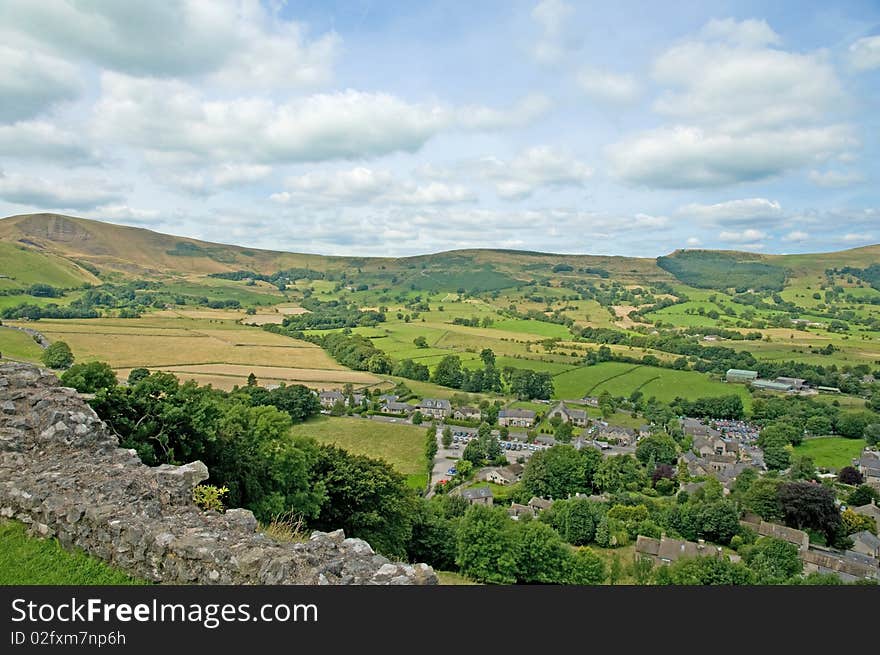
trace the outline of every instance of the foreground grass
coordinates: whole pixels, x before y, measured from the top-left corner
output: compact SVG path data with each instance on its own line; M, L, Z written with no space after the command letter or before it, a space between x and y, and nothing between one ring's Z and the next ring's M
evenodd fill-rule
M391 423L374 420L357 418L321 416L294 426L290 433L296 436L309 436L320 442L334 444L352 453L383 459L393 466L395 470L406 476L421 475L413 484L424 486L424 449L426 426L414 426L402 423Z
M28 536L24 525L14 521L0 521L0 585L137 585L150 583L132 577L79 550L73 552L64 550L56 539L39 539Z
M852 464L851 460L858 457L866 443L863 439L849 439L841 437L824 437L806 440L792 449L796 456L812 456L815 466L822 468L838 469Z
M471 580L459 573L446 571L435 571L438 577L440 585L479 585L480 583Z

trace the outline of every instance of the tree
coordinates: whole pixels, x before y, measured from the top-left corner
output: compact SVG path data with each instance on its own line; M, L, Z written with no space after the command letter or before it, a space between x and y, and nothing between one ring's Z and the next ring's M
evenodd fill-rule
M449 448L452 444L453 440L453 434L451 429L449 426L445 426L442 432L441 439L442 443L445 448Z
M434 424L431 424L427 430L425 440L425 458L431 465L433 468L433 462L438 450L438 447L436 435L436 428Z
M570 443L572 439L573 428L570 422L561 422L556 428L554 432L554 438L557 442L564 443Z
M847 498L847 504L854 507L857 507L869 504L880 500L880 493L868 484L861 484L856 489L851 492Z
M419 425L423 423L424 418L422 414L418 409L413 413L411 421L415 425Z
M877 535L877 525L875 519L870 516L859 514L850 509L846 509L841 516L845 535L849 535L863 531L867 531Z
M805 429L810 435L817 436L830 434L832 427L832 420L826 416L820 415L815 415L810 417L806 420Z
M420 349L428 348L429 346L427 339L423 336L417 336L413 341L415 346Z
M459 355L448 355L443 357L436 367L431 380L436 384L453 388L461 388L463 377L461 361Z
M512 545L515 562L515 574L518 581L524 583L548 583L559 582L567 567L569 554L567 548L554 529L541 521L524 521L515 523L513 532Z
M874 422L866 425L864 432L864 437L868 445L873 446L880 444L880 422Z
M247 380L247 386L249 387L253 387L257 386L257 379L254 373L252 372L248 375Z
M863 476L857 469L852 466L844 466L838 473L838 481L844 484L855 486L862 484L864 480Z
M536 452L529 460L523 472L522 485L527 494L547 498L564 499L571 494L591 492L593 479L602 457L597 450L591 448L578 450L569 445L558 445L546 450Z
M653 562L649 557L634 555L630 568L630 575L638 585L647 585L651 579L653 570Z
M642 464L646 464L652 459L657 464L672 464L677 461L678 453L677 445L673 439L667 435L660 433L656 433L644 438L639 441L636 448L636 457Z
M103 362L76 363L68 369L59 377L62 385L75 388L79 393L94 393L99 390L114 387L117 383L116 374L108 364Z
M638 488L645 486L645 476L637 460L629 455L613 455L602 460L595 474L595 484L603 491L612 493L625 490L631 486Z
M800 529L808 528L825 534L829 544L837 540L841 527L841 517L835 503L835 493L830 489L822 485L810 482L798 482L783 482L778 489L778 496L782 506L784 520L787 525Z
M319 448L319 457L313 472L314 483L324 488L325 496L318 519L312 522L312 527L321 530L343 529L347 535L364 539L380 552L388 555L403 556L411 536L416 499L413 491L407 487L405 478L385 462L360 455L353 455L333 445L323 444Z
M791 465L789 473L789 477L794 480L814 480L816 477L816 471L814 462L811 457L804 455L795 457Z
M582 497L565 500L558 500L549 508L540 514L540 520L547 523L557 531L561 538L570 544L577 546L586 545L594 540L597 520L600 506Z
M739 552L744 562L754 573L759 584L784 584L792 577L801 573L803 569L803 564L798 555L798 548L794 545L779 539L764 537L757 540L756 544L743 546Z
M468 461L474 466L482 466L482 465L486 458L486 453L483 449L478 439L471 439L465 447L462 453L462 459Z
M456 562L462 573L478 581L512 585L516 580L516 561L513 549L512 529L511 522L503 510L474 504L466 512L459 523L456 542Z
M424 562L440 570L450 570L455 568L455 555L456 543L455 524L444 515L442 509L439 505L420 499L413 517L412 532L411 538L407 545L407 557L409 561ZM456 498L456 496L440 496L437 498Z
M696 557L694 558L684 558L668 566L669 570L663 573L663 577L668 579L672 584L693 586L698 585L749 585L755 583L755 576L750 569L740 563L734 563L725 557ZM663 566L658 568L658 574L668 567Z
M743 502L744 506L767 521L771 522L783 520L784 512L778 493L781 481L773 477L763 476L754 481L744 495Z
M73 354L68 344L63 341L57 341L48 346L41 354L41 360L44 365L52 369L59 370L68 368L73 364L74 360Z
M149 369L143 367L139 367L131 370L127 379L128 386L133 386L137 384L137 383L150 375Z
M576 585L598 585L603 583L608 576L608 572L604 560L598 555L588 548L579 548L572 555L569 562L568 573L566 583Z
M837 432L842 436L848 438L862 438L868 425L873 422L874 415L868 412L845 412L839 418L837 424Z

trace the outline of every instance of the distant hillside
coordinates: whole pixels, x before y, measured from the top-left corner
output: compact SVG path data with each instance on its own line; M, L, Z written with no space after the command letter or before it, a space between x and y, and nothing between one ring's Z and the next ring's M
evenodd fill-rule
M62 287L75 286L84 282L98 283L97 273L117 272L132 277L198 276L246 271L268 275L280 270L299 269L340 273L417 290L455 289L461 285L488 292L538 280L571 281L611 279L626 284L647 284L680 281L693 286L707 288L742 287L776 289L790 276L812 275L837 266L867 267L880 260L880 246L811 255L761 255L723 251L679 251L658 259L612 256L572 255L506 250L463 250L401 258L339 257L272 251L208 242L99 221L48 213L11 216L0 220L0 276L0 288L19 287L39 281Z

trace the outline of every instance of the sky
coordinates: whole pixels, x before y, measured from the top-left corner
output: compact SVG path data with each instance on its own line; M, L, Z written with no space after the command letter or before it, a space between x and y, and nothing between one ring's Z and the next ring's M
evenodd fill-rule
M880 243L880 4L875 0L831 2L577 2L573 0L396 2L390 1L169 0L139 3L110 0L0 0L0 216L49 210L212 241L268 249L327 254L399 256L475 247L655 257L679 248L719 248L774 253L829 251Z

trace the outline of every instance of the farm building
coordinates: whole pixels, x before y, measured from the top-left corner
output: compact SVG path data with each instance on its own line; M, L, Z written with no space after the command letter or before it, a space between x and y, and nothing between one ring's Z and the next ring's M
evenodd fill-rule
M747 383L756 380L759 374L756 371L737 369L729 369L726 373L726 381L734 383Z

